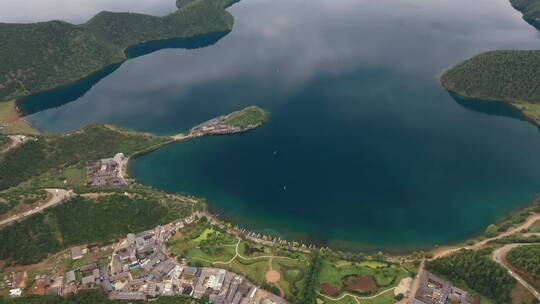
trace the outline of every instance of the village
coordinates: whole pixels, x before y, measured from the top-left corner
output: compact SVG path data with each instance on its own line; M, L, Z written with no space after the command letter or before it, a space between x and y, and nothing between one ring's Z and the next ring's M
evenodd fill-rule
M188 260L172 257L167 251L165 242L178 231L195 221L192 216L151 230L128 235L117 244L103 247L89 246L75 246L70 249L67 257L73 264L79 266L59 275L49 274L37 274L33 280L33 285L28 288L27 295L53 295L64 296L77 293L81 290L100 288L107 293L110 299L125 300L146 300L162 296L184 295L198 299L205 297L212 303L256 304L254 303L275 304L287 303L286 300L259 287L240 275L220 268L200 267L189 266ZM23 288L20 287L27 278L25 274L14 274L3 277L0 287L15 287L8 290L11 297L23 296ZM102 253L106 258L96 258L96 252Z

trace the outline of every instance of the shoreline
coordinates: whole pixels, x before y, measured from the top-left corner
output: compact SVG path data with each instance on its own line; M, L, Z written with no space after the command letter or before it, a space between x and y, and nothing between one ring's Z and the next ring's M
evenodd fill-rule
M323 248L329 248L335 251L344 251L368 253L375 253L381 251L388 253L392 256L402 256L410 255L416 252L423 252L435 254L442 249L457 248L462 248L466 247L466 243L474 240L478 240L482 238L482 230L460 241L440 244L420 245L411 245L379 246L366 243L348 241L335 239L327 243L315 240L310 241L307 243ZM122 176L128 181L135 183L139 183L133 176L130 168L133 160L166 146L176 142L186 141L195 138L208 136L225 135L234 135L250 131L263 125L262 123L236 132L217 134L210 133L206 134L199 133L197 134L186 133L188 134L179 133L174 135L163 136L170 139L169 140L137 152L126 158L125 162L121 169ZM522 207L518 207L511 212L503 216L498 220L490 223L498 225L506 221L512 216L534 206L538 199L533 199L533 201L528 203ZM222 221L212 210L211 204L205 203L207 213L212 215L216 219L221 222L236 223L229 221ZM33 127L27 120L22 120L38 134L44 134L47 132L41 132ZM354 243L353 246L336 246L335 242ZM171 193L192 196L182 192L171 192ZM297 242L296 239L287 240L291 242ZM507 105L507 102L495 101ZM465 97L464 98L475 101L477 100ZM199 196L194 196L200 199L204 199ZM358 247L353 249L350 247ZM271 235L278 237L277 235Z
M255 232L282 239L292 243L293 242L303 243L307 245L312 245L321 248L328 248L333 251L339 251L370 254L374 254L381 251L386 253L393 257L408 256L418 252L429 253L434 255L441 250L456 249L466 248L468 242L484 242L483 229L459 241L446 243L423 245L410 245L380 246L359 242L334 239L327 243L315 240L310 240L298 241L298 238L290 238L283 237L277 234L270 234L264 233L256 229L251 229ZM194 138L207 136L209 135L202 135L193 137L187 136L177 140L175 139L153 148L138 152L126 159L126 164L123 168L123 174L126 179L135 183L139 183L136 178L132 175L130 169L131 161L154 151L160 148L176 142L186 141ZM515 208L510 212L502 216L497 220L489 223L488 225L492 224L499 225L510 220L512 216L523 212L537 205L540 199L540 196L534 198L529 202L520 207ZM240 222L232 220L224 219L216 213L210 202L205 202L205 213L220 223L229 223L240 226ZM195 194L194 195L183 192L169 192L164 189L157 188L158 190L173 194L177 194L195 197L200 200L206 200L202 196ZM336 246L334 242L339 242L352 243L358 249L347 248L347 246ZM507 231L501 231L500 234L504 234ZM509 227L507 230L513 229L513 227Z
M521 115L524 120L530 123L534 126L540 129L540 121L538 121L524 112L524 111L515 105L521 103L528 103L526 102L505 100L501 100L489 98L484 98L473 96L467 95L452 89L448 88L440 81L441 86L449 93L459 97L464 100L474 102L480 103L485 102L489 102L498 103L508 107L510 109L514 110Z

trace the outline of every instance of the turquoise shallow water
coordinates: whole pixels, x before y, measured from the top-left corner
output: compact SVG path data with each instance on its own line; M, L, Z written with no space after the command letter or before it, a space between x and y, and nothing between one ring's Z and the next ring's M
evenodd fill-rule
M75 101L65 104L57 94L41 97L44 102L60 106L38 112L28 117L37 127L53 132L70 130L92 122L111 123L134 129L169 134L184 130L204 120L254 103L271 111L270 123L259 129L242 135L204 138L175 144L135 160L130 171L140 182L165 190L183 192L206 197L215 212L240 224L261 231L268 231L288 237L350 248L397 248L420 247L459 241L482 231L486 226L514 209L525 205L540 192L540 171L538 167L539 131L510 110L499 105L457 100L440 88L436 77L446 68L479 52L494 49L527 49L540 47L538 32L522 20L506 1L479 0L472 2L463 0L427 2L415 0L350 1L296 0L246 0L229 9L236 19L234 32L199 49L168 49L130 60L78 93Z

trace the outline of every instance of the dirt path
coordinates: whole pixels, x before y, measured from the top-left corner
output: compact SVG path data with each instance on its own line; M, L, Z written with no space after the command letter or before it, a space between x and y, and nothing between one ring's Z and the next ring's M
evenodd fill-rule
M506 256L512 249L517 248L523 246L531 245L535 245L534 243L530 244L517 243L515 244L509 244L495 250L492 256L492 260L504 267L513 278L526 288L530 292L540 301L540 293L524 279L510 268L505 261Z
M56 205L70 198L75 194L72 190L56 189L45 189L51 196L49 200L41 205L29 211L14 215L9 218L0 221L0 226L8 225L13 222L27 217L51 207Z
M523 223L502 233L497 236L490 238L485 239L474 244L470 246L445 247L443 247L434 250L433 259L435 259L446 256L450 254L460 250L464 248L469 249L475 249L473 250L479 249L487 244L488 242L506 237L519 232L524 229L528 228L537 221L540 221L540 212L532 215Z
M419 288L420 282L420 278L423 273L425 270L425 263L426 262L422 261L414 281L411 286L411 288L409 293L408 302L407 299L404 299L405 303L411 302L415 296Z
M273 259L273 256L272 256L268 258L268 271L265 275L266 281L271 284L272 284L280 291L280 295L283 299L284 298L285 294L283 289L279 286L279 282L281 278L281 273L273 269L272 263Z

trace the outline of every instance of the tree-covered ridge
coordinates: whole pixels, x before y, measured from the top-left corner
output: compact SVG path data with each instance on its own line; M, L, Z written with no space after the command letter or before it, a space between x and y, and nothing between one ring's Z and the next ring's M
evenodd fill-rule
M540 118L537 112L540 101L540 65L540 51L511 51L495 51L483 53L461 63L444 73L441 79L441 83L447 90L462 96L473 99L502 101L513 104L533 120L539 124Z
M450 280L455 284L469 287L494 301L494 303L510 303L510 296L515 283L514 279L510 277L504 268L489 259L489 254L492 252L488 249L477 251L461 249L462 250L449 256L437 259L426 263L426 268L430 271Z
M0 259L11 264L29 264L38 262L62 249L78 244L109 241L114 238L132 232L137 232L149 229L172 220L171 216L177 218L185 215L190 212L191 205L179 201L175 202L170 200L165 204L158 199L146 194L144 196L131 198L123 195L107 195L95 201L78 197L74 198L69 201L0 230Z
M538 80L540 76L540 51L493 51L478 55L454 67L446 72L441 79L442 84L450 91L469 97L487 100L494 100L537 103L540 103L540 84Z
M173 13L163 17L157 17L140 14L101 12L85 24L75 25L60 21L54 21L29 24L10 24L0 23L0 58L0 101L17 98L68 84L93 73L107 66L119 63L126 59L125 49L131 46L152 41L182 38L189 38L207 34L228 32L232 29L233 17L220 6L221 0L195 0Z
M507 256L507 260L514 266L518 268L518 269L531 275L536 279L540 281L540 245L529 245L527 246L522 246L514 249L509 252Z
M540 0L510 0L512 6L518 10L523 13L524 19L535 22L540 24Z
M31 141L11 150L0 157L0 190L14 186L31 178L49 171L92 160L111 157L120 152L128 156L134 153L160 145L169 141L168 137L162 137L144 133L129 131L106 125L90 125L80 130L62 135L45 135L37 136L37 141Z

